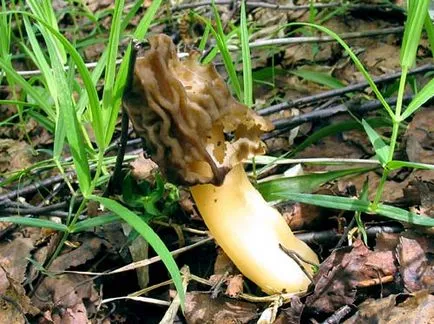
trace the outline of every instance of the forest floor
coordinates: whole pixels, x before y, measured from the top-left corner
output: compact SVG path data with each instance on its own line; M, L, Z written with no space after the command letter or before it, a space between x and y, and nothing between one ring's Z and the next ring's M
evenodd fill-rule
M403 1L351 1L348 5L326 1L247 1L246 14L250 46L254 110L274 123L274 130L263 136L268 155L255 158L256 168L246 168L266 200L273 201L292 230L318 254L320 263L307 290L302 293L267 296L251 281L243 277L211 237L186 187L169 183L154 170L158 167L143 155L142 146L130 123L121 183L110 197L141 216L159 236L181 270L186 293L184 313L174 298L177 293L162 259L135 230L97 202L82 194L84 181L78 174L72 136L59 145L56 113L64 107L62 101L57 107L47 74L43 74L34 41L41 44L41 56L52 57L42 27L34 28L33 41L28 32L31 24L13 10L36 10L33 4L17 0L3 5L0 27L8 26L10 43L1 40L0 81L0 323L393 323L410 320L414 323L434 323L434 231L434 110L429 99L398 127L395 144L391 117L351 56L333 37L314 28L289 23L315 23L336 33L352 50L393 110L401 98L405 108L432 78L434 67L429 32L423 31L415 53L416 58L406 78L407 86L400 91L403 67L403 37L407 14ZM226 80L230 80L224 60L217 50L214 35L204 38L207 28L200 16L219 28L210 2L186 0L165 2L157 9L147 35L163 33L171 37L181 58L195 51L211 62ZM113 27L114 2L105 0L71 1L43 1L54 14L54 23L86 63L98 63L104 55ZM241 85L245 68L240 43L240 1L216 1L227 46ZM143 16L156 0L127 1L119 19L126 22L119 39L115 73ZM63 71L76 109L82 113L78 120L86 139L82 146L97 147L98 135L94 127L95 116L80 108L81 90L86 81L73 69ZM104 150L101 174L91 193L101 197L113 172L121 130L121 117L114 118L113 138ZM382 202L378 213L370 209L351 209L345 200L311 204L312 196L292 196L284 190L320 197L344 197L367 202ZM97 101L106 96L107 70L95 82ZM91 177L95 176L94 159L101 158L96 150L87 149ZM386 164L381 158L381 150L392 142L395 148ZM40 107L44 103L54 112L52 116ZM289 199L271 199L276 192ZM405 161L396 168L391 167L395 161ZM65 119L66 133L72 125ZM43 100L33 100L38 93Z

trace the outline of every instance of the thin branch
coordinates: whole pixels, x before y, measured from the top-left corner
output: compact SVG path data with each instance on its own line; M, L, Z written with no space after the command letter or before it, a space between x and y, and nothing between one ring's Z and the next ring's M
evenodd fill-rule
M310 4L302 5L282 5L269 3L265 2L255 1L247 1L245 6L251 7L272 9L279 10L297 11L302 10L308 10L312 7L316 9L321 9L341 7L345 7L349 9L356 10L358 9L363 10L379 10L398 11L403 12L404 10L402 8L388 4L369 5L365 4L356 4L341 2L319 3ZM211 6L212 1L201 1L199 2L182 4L171 8L172 12L208 6ZM233 3L233 0L216 0L213 2L217 5L229 5Z
M258 40L253 42L249 43L250 48L254 48L268 46L284 45L306 43L329 42L337 41L334 37L330 36L312 36L310 37L293 37L273 39ZM379 30L372 30L360 32L355 32L343 33L338 36L343 39L347 40L350 39L368 37L384 35L389 34L398 34L403 33L404 27L392 27L390 28L386 28Z
M278 136L286 132L292 128L301 124L318 120L322 120L341 113L346 112L349 110L354 113L363 113L381 108L383 103L377 100L373 100L363 104L361 104L354 100L350 100L349 102L321 110L311 112L296 116L292 118L284 118L273 121L276 130L270 133L265 134L261 139L266 140ZM386 100L389 105L395 105L397 98L394 97ZM410 95L404 97L404 102L409 102L414 97Z
M347 93L363 90L369 86L367 80L362 82L358 83L344 87L339 89L335 89L317 94L305 97L274 105L261 109L257 110L258 114L263 116L278 112L284 109L297 108L311 104L320 101L334 97L341 96ZM373 80L376 85L380 84L400 78L402 73L400 72L389 74L390 75L384 75ZM427 64L416 68L409 71L408 75L412 75L432 71L434 70L434 64Z
M65 173L65 175L60 174L40 181L36 183L32 183L23 187L4 194L0 195L0 206L4 204L6 200L10 200L18 198L20 196L26 195L34 192L44 187L47 187L60 182L64 181L64 177L70 177L75 176L76 172L74 170Z

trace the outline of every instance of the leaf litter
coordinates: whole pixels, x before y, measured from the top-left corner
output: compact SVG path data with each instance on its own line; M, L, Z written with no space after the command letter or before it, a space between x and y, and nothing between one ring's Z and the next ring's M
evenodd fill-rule
M433 309L434 275L432 229L421 229L409 225L404 233L381 233L366 246L360 239L357 231L349 233L344 231L349 219L338 212L297 204L287 213L290 226L302 230L333 229L337 235L347 235L353 241L352 245L336 249L330 244L316 246L324 258L313 280L311 292L305 296L295 296L281 308L275 323L313 323L339 312L345 305L351 305L351 315L340 319L345 323L396 323L413 318L413 323L430 323L434 317ZM39 323L85 323L98 312L101 288L90 276L72 273L51 274L68 270L91 269L101 255L108 251L109 265L130 262L133 258L126 247L126 239L118 225L110 229L106 226L96 228L94 232L74 236L80 246L68 248L55 259L42 275L39 265L44 265L52 254L59 237L52 237L38 245L33 237L9 237L0 244L0 291L2 296L0 318L0 323L25 323L23 315L40 315ZM220 253L214 270L210 270L216 254L213 247L204 249L193 258L203 276L214 277L214 282L220 285L214 294L199 284L191 284L186 301L185 319L187 323L254 323L272 302L245 301L240 297L246 289L252 292L252 287ZM303 44L292 44L271 55L267 49L256 49L252 51L254 71L271 66L270 57L282 70L299 68L324 72L347 84L361 81L362 77L339 46L333 43ZM2 127L0 148L2 155L0 162L1 173L18 170L32 165L37 161L32 154L34 145L39 148L52 143L52 139L45 129L36 126L32 118L23 127ZM405 174L393 174L386 184L384 200L393 204L404 204L425 215L434 217L434 171L414 170ZM394 35L348 40L371 74L375 76L395 72L399 69L400 38ZM409 123L401 146L400 159L423 163L434 163L433 124L433 107L428 105L415 114ZM323 138L298 154L296 158L334 157L339 158L370 158L373 152L364 132L355 130L342 134L336 134ZM326 87L293 75L276 74L274 88L259 83L256 88L258 107L264 107L274 100L286 100L322 92ZM283 25L290 21L310 22L309 10L278 12L268 9L256 9L251 13L260 26L251 36L251 40L281 37L285 36ZM349 19L338 14L324 24L340 34L352 31L378 30L395 24L377 17L367 20L355 15ZM290 135L274 138L268 142L270 150L275 153L285 152L321 126L348 119L340 116L304 124ZM380 176L373 171L366 174L341 179L318 190L345 195L359 193L368 175L370 199L375 192ZM152 174L154 166L142 156L130 166L133 174ZM196 227L200 218L186 193L184 214ZM97 13L111 6L112 2L93 0L84 3L91 12ZM84 53L88 59L97 59L103 48L99 43L86 47ZM277 118L287 118L316 109L314 105L278 114ZM333 170L337 166L307 165L304 172ZM93 29L88 18L79 18L85 27L77 32L84 37ZM126 322L123 313L114 311L113 322ZM374 225L378 219L367 216L366 226ZM430 52L421 49L419 54L421 63ZM32 144L26 143L23 129L31 135ZM28 283L37 284L30 299ZM108 33L109 19L105 19L102 25ZM7 117L17 112L8 106ZM60 9L65 9L65 3L57 0ZM371 95L367 89L359 98ZM162 276L151 271L150 278ZM231 18L225 7L226 19ZM296 5L308 3L298 0ZM104 315L110 313L102 307ZM164 27L156 26L155 31ZM157 296L165 295L160 291Z

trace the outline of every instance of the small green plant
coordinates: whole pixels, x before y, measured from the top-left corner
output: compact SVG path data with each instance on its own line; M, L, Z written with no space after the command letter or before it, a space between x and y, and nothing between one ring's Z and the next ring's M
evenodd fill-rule
M6 2L3 0L0 15L1 38L0 43L0 68L12 90L18 84L26 94L27 102L20 98L13 101L17 106L19 118L23 121L23 106L31 107L29 114L54 134L54 145L51 161L47 161L35 167L43 168L56 166L62 175L66 166L72 166L64 158L66 144L72 156L72 165L76 171L79 187L75 188L65 176L73 198L80 196L84 197L78 208L67 220L67 224L57 224L52 221L22 217L1 217L0 221L6 221L22 225L51 228L64 233L62 240L50 261L54 260L61 250L70 233L81 231L91 227L122 219L129 224L141 235L145 238L160 257L171 275L183 305L184 296L179 269L166 246L148 224L146 218L138 215L114 200L93 195L95 188L106 182L108 178L106 162L114 159L105 157L105 153L112 139L121 104L123 89L126 84L131 46L126 50L125 58L117 71L116 62L121 38L128 23L140 7L138 0L125 18L123 15L125 0L115 0L108 44L92 73L86 66L82 57L75 47L59 30L51 1L47 0L38 1L32 0L26 1L31 12L6 10ZM12 17L21 16L28 41L20 43L25 54L38 68L41 72L40 76L30 80L25 79L12 67L10 49ZM135 30L133 38L143 39L162 1L153 1ZM112 212L112 215L79 221L79 217L90 200L96 201ZM104 72L104 84L101 101L98 95L96 87ZM147 197L152 197L145 206L150 209L155 198L151 192ZM86 130L85 125L91 126L93 136Z
M414 97L405 110L403 108L403 100L408 71L415 63L417 48L420 40L422 29L425 25L432 50L434 47L433 26L428 14L429 0L408 1L408 12L401 52L401 65L402 73L399 84L396 107L392 109L360 61L348 45L334 32L322 26L310 23L293 23L288 25L297 27L304 26L317 29L333 37L345 50L351 58L358 69L366 79L377 98L382 104L392 123L392 134L387 145L372 126L379 123L384 123L383 119L367 120L362 120L361 125L365 131L376 153L376 157L383 170L381 179L373 202L367 201L365 192L359 199L302 193L284 188L282 180L271 180L266 189L262 191L265 196L272 196L274 200L279 199L289 199L305 203L331 208L356 211L356 217L360 212L375 213L397 220L423 226L434 226L434 220L430 218L421 216L403 209L380 203L383 192L384 185L391 171L404 167L434 170L434 165L395 160L394 155L402 123L421 107L424 103L434 96L434 79L427 83ZM304 148L327 132L336 132L336 125L332 125L322 131L322 134L315 134L300 145ZM293 177L285 181L294 181Z

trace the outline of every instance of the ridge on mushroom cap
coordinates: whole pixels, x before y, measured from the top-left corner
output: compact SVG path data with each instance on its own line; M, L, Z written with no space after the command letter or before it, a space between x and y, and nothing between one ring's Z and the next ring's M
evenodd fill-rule
M233 98L223 78L218 74L213 65L201 65L193 55L182 62L177 58L175 46L169 36L161 34L149 37L151 48L141 57L137 58L134 70L132 91L124 98L124 105L136 132L143 139L152 159L158 164L170 181L192 185L202 183L222 184L226 174L234 165L251 156L264 153L264 146L260 139L261 134L272 129L272 124ZM234 136L230 142L226 139L231 132Z

